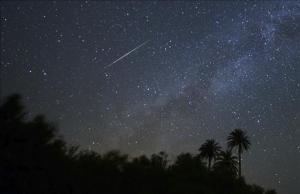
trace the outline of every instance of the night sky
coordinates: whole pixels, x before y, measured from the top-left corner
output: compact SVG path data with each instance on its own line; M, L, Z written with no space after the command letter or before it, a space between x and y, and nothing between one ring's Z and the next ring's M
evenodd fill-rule
M214 138L225 147L226 137L235 128L242 128L246 130L252 143L250 151L244 155L243 167L247 181L271 188L276 188L280 194L297 194L300 189L300 11L300 2L271 1L267 2L191 2L152 2L148 1L136 2L125 1L109 2L45 2L1 2L1 97L14 93L20 93L28 109L29 117L38 113L43 113L59 126L59 132L70 145L80 145L82 149L94 150L101 153L113 149L118 149L133 156L144 154L150 154L163 150L169 153L171 159L181 152L196 153L201 144L208 138Z

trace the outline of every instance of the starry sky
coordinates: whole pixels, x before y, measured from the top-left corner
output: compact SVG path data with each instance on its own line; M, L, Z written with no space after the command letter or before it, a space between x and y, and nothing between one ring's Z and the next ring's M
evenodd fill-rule
M208 138L215 138L221 145L226 146L226 137L233 128L242 128L246 130L252 142L251 150L244 155L243 167L247 180L269 188L275 188L281 194L296 194L300 189L300 2L275 1L261 2L257 1L235 2L202 1L198 2L144 1L137 2L127 1L90 2L86 1L28 2L5 2L1 1L1 97L14 93L20 93L28 109L29 117L38 113L43 113L60 127L59 133L71 145L79 145L84 149L94 150L100 153L113 149L118 149L133 156L149 154L163 150L169 153L171 159L181 152L189 152L196 153L201 144Z

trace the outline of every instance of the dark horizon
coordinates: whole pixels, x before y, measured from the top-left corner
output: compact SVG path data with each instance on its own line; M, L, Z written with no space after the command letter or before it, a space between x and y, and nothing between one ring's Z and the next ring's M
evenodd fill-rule
M145 193L150 194L180 194L184 193L195 194L205 193L214 194L277 194L276 190L265 188L255 183L249 183L245 178L242 168L242 155L250 150L252 143L246 131L238 128L231 131L227 138L227 147L223 149L215 139L207 139L198 149L199 153L193 154L187 152L179 154L171 164L166 152L153 153L149 156L144 155L132 157L117 150L113 150L102 154L97 153L91 150L82 150L77 146L69 146L58 134L58 130L53 123L47 121L46 115L38 114L31 119L27 118L27 110L22 101L22 95L16 94L7 97L0 106L0 122L1 126L0 135L0 189L1 193L18 194L38 194L43 193L76 194L95 194L99 193L114 194L124 193L137 194Z
M173 160L182 152L198 153L199 148L207 139L214 138L225 149L227 135L235 128L241 128L246 131L251 141L251 149L243 155L243 171L248 182L258 184L266 188L275 188L279 194L295 194L299 191L300 171L300 62L300 2L295 1L249 2L208 2L134 1L96 2L84 1L72 2L18 2L1 1L1 51L0 94L1 100L14 93L21 94L30 119L40 112L59 126L59 133L69 145L78 145L84 150L91 150L101 153L116 149L131 156L149 155L165 150Z

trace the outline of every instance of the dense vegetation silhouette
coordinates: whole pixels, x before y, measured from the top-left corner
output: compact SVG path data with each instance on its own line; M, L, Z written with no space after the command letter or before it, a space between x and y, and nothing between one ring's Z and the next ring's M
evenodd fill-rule
M239 161L242 151L249 148L250 142L243 130L235 130L228 138L229 150L223 151L215 139L207 140L200 148L200 153L193 155L189 153L183 153L177 156L176 160L170 164L166 152L161 152L148 157L143 155L130 160L128 156L117 151L111 151L101 155L92 151L81 151L76 147L68 147L64 141L58 137L55 126L47 121L44 116L39 115L30 120L26 119L25 107L21 104L21 95L12 95L6 99L0 107L0 120L1 124L0 137L0 193L5 194L97 194L101 193L112 194L128 193L133 194L277 194L274 190L264 190L261 186L247 184L243 177L237 175L239 163L236 156L231 152L231 148L238 147ZM214 160L213 167L211 161Z

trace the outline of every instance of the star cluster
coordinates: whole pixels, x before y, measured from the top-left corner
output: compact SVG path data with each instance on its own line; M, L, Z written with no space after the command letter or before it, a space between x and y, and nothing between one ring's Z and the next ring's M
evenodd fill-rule
M239 1L227 2L173 2L169 1L115 2L65 1L61 2L1 2L1 97L17 92L21 94L30 111L29 116L39 113L44 113L60 125L61 133L69 144L79 145L83 148L103 152L115 148L132 155L149 154L163 150L168 152L171 158L181 152L187 151L196 153L200 145L208 138L214 138L225 146L226 137L231 130L238 127L246 129L251 139L252 145L250 152L244 158L246 177L251 181L270 187L274 187L281 193L296 194L299 189L300 173L300 43L300 5L298 1L288 2L277 1L271 2ZM146 41L147 43L109 67L105 67Z

